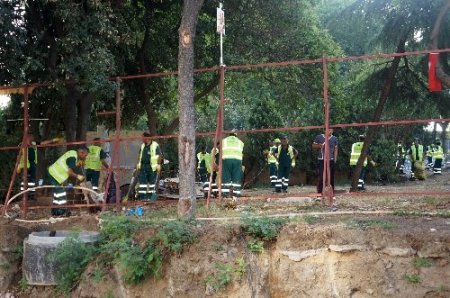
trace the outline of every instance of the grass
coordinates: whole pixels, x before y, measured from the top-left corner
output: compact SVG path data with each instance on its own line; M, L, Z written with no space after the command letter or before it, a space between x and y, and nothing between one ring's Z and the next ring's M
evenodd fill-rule
M304 218L303 219L307 224L312 225L313 225L324 220L324 218L320 216L316 215L306 215L302 217Z
M404 278L407 282L414 284L417 284L421 282L422 281L420 276L416 274L406 274L405 273Z
M430 267L434 264L433 263L430 259L421 257L419 257L414 260L414 265L416 268L425 267Z

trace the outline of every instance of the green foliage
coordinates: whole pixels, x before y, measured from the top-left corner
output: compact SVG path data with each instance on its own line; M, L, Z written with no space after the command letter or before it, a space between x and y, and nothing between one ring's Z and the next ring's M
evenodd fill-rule
M228 284L232 282L233 278L233 274L234 270L232 265L224 263L216 263L215 265L216 269L216 273L212 276L209 277L206 281L207 283L213 287L213 289L217 291L225 288Z
M23 291L27 289L29 285L27 280L24 275L19 281L19 288Z
M210 285L216 292L223 289L234 280L241 281L247 270L248 265L245 260L243 256L235 260L235 267L231 264L225 263L215 263L216 270L214 274L206 279L206 283Z
M430 267L434 264L433 263L430 259L421 257L419 257L414 260L414 266L418 268L421 267Z
M264 250L264 243L263 241L255 240L251 240L247 242L247 247L249 250L250 251L254 253L258 253L258 254L263 252Z
M312 225L317 223L323 220L323 218L319 216L315 215L307 215L303 216L303 218L307 224Z
M245 274L247 270L247 267L248 265L243 256L241 257L236 259L235 276L236 279L240 281L241 281Z
M196 236L192 232L192 231L187 223L183 221L171 221L162 226L158 233L158 237L164 247L169 249L171 252L178 253L180 252L184 244L194 243Z
M49 255L49 259L54 265L56 269L55 275L57 283L57 289L66 294L70 292L75 285L79 282L81 275L88 264L94 257L98 249L91 244L87 244L81 241L78 234L74 233L61 242L57 247L56 250Z
M104 221L103 227L101 233L102 242L100 248L104 258L105 262L116 262L121 269L125 283L137 284L146 278L152 276L159 278L165 257L173 253L180 253L184 246L194 242L197 236L193 230L189 222L181 221L171 221L149 227L155 230L152 236L144 243L140 245L133 240L133 235L139 228L146 227L150 224L145 224L123 217L113 217Z
M265 217L261 218L247 217L243 219L243 228L246 233L252 237L257 238L268 241L272 241L276 239L280 230L287 222L287 220L279 218L271 218Z
M415 274L405 274L404 277L405 280L410 283L416 284L421 282L421 277L419 275Z

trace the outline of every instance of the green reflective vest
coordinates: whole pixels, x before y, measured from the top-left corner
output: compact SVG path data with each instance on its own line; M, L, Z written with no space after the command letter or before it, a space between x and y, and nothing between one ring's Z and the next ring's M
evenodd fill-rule
M413 145L411 147L411 157L413 161L423 161L423 151L424 153L423 145L417 145L417 149L418 149L416 152L416 146L413 142Z
M296 163L295 159L295 155L293 147L290 145L288 145L288 155L290 156L291 160L291 167L295 167ZM279 157L281 150L282 146L281 145L277 148L278 155Z
M89 151L85 161L85 169L89 169L97 171L100 171L101 167L101 162L100 155L102 148L98 146L94 145L92 145L88 147Z
M200 152L197 154L198 164L198 168L200 168L200 166L203 160L204 160L206 169L208 173L211 173L211 155L208 153L204 153Z
M158 163L159 158L159 154L156 154L157 149L159 148L159 144L154 141L153 140L150 146L150 150L149 151L152 171L156 171ZM145 143L144 142L141 146L141 148L139 156L138 169L142 168L141 167L141 162L144 149L145 145Z
M35 142L32 142L32 148L29 148L33 150L34 150L35 156L35 163L37 166L38 162L38 156L36 144ZM19 169L23 169L24 167L24 155L25 149L23 149L21 155L18 167ZM27 163L27 169L31 168L30 167L29 155L28 154Z
M435 145L433 149L433 157L436 159L443 159L443 150L442 146L436 145Z
M73 157L77 159L78 159L77 151L75 150L69 150L64 154L53 164L49 167L48 171L51 176L60 184L61 184L66 180L67 180L69 176L68 172L69 168L67 164L67 159Z
M267 159L269 164L275 163L276 165L278 162L276 157L275 157L273 153L277 148L276 146L273 146L269 148L268 159Z
M350 159L350 166L356 166L358 160L361 154L363 145L364 145L364 142L357 142L352 145L352 149ZM363 165L366 166L367 164L367 156L366 158Z
M243 158L243 153L244 143L239 139L235 136L230 136L228 137L223 139L222 144L222 159L233 159L242 160Z

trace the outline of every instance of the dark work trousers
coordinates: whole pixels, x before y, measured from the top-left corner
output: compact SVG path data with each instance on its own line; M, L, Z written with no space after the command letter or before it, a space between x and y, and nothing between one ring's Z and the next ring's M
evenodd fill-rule
M324 165L324 161L322 160L318 160L317 169L318 167L318 178L317 191L318 193L322 193L323 187L323 179ZM334 192L334 182L335 168L335 164L334 160L330 160L330 183Z
M274 163L269 163L269 171L271 186L273 188L275 188L275 185L277 181L278 175L277 171L278 171L277 165L274 161Z

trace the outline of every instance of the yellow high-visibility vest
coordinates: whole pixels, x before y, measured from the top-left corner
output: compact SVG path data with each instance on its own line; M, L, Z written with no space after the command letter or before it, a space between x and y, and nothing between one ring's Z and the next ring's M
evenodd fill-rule
M101 162L100 155L102 148L98 146L94 145L92 145L88 147L89 151L85 161L85 169L89 169L97 171L100 171L101 167Z
M230 136L228 137L223 139L222 144L222 159L233 159L242 160L243 158L243 152L244 144L241 140L234 136Z
M291 160L291 167L295 167L296 164L294 150L292 146L290 145L288 145L288 155L290 156ZM277 150L278 150L278 156L280 155L282 146L280 145Z
M60 184L61 184L66 180L67 180L69 176L68 172L69 168L67 164L67 159L73 157L77 159L78 158L77 151L75 150L69 150L58 159L55 163L51 165L48 169L49 174Z
M158 147L159 149L159 144L154 141L151 142L149 153L152 159L150 159L152 171L156 171L158 163L159 157L159 153L157 156L156 151ZM141 168L141 164L143 152L144 150L145 144L144 142L141 146L141 148L139 158L138 166L139 170Z
M18 167L18 169L23 169L24 167L24 153L27 148L25 149L23 149L21 155ZM34 150L35 154L35 163L37 166L38 162L38 154L36 144L35 142L32 142L32 148L30 149ZM27 165L27 169L31 168L30 167L29 155L28 154Z
M203 160L205 161L205 163L206 169L208 173L211 173L211 155L208 153L204 153L200 152L197 154L198 162L198 168L200 168L200 165Z
M363 145L364 145L364 142L357 142L352 145L352 149L350 159L350 166L355 166L361 154ZM366 166L367 164L367 157L366 157L363 165Z

